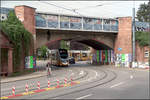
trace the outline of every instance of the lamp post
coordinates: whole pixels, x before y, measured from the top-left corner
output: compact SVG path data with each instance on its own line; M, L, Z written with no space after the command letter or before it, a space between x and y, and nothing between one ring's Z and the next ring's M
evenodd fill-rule
M149 40L149 67L150 65L150 39ZM150 12L149 15L149 21L148 19L149 23L149 33L150 33ZM149 0L149 3L148 4L150 9L150 0ZM149 34L149 38L150 38L150 34Z
M135 67L135 7L133 7L133 12L132 25L132 67ZM135 1L134 0L134 2L135 2Z

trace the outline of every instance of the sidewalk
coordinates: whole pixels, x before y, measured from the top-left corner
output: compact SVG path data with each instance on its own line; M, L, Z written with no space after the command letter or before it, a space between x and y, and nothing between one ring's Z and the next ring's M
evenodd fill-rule
M44 70L39 70L41 71L34 72L30 74L23 75L14 77L1 77L1 83L5 83L17 81L22 80L26 80L38 77L41 77L46 75L46 70L42 71ZM37 64L38 68L39 69L43 67L44 68L49 61L49 59L45 60L37 60Z
M34 72L30 74L24 75L13 77L6 77L2 78L1 76L1 83L6 83L20 80L25 80L34 78L39 77L45 76L46 75L46 71L37 71L39 72Z
M149 71L149 68L140 68L136 67L132 68L128 67L121 67L120 65L120 67L113 65L108 65L108 67L115 68L120 68L125 69L134 70L141 71L139 70L144 71Z

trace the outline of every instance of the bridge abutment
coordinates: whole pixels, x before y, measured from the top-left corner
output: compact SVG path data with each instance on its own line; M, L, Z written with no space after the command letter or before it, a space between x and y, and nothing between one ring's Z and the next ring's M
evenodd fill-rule
M118 19L119 23L118 28L118 34L115 41L115 47L114 48L115 54L124 54L122 53L127 54L131 54L132 52L132 17L121 17L119 18ZM119 50L117 49L122 48Z
M36 29L35 20L36 22L35 17L35 8L29 7L30 6L21 5L20 6L16 6L15 9L15 13L18 19L21 21L25 28L26 29L31 33L32 33L33 38L34 39L30 41L32 41L30 49L30 55L32 55L36 53Z
M117 66L120 65L118 66L122 65L122 61L123 62L128 64L123 64L129 66L130 66L132 61L132 17L121 17L119 18L118 19L118 24L119 22L118 29L118 34L115 41L115 45L114 50L116 57L116 66ZM124 58L129 58L125 60L127 61L123 61L123 56L121 55L127 56L125 55L129 56Z

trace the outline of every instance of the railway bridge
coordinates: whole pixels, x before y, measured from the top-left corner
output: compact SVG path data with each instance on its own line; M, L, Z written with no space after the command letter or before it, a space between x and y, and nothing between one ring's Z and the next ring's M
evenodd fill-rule
M57 14L46 12L37 12L35 8L29 7L30 6L20 5L22 6L17 6L13 9L11 9L15 11L17 17L24 25L27 30L31 32L34 38L34 50L41 47L42 45L46 45L49 47L54 44L58 41L62 40L71 41L76 41L90 46L96 50L113 50L115 55L116 54L128 54L132 55L132 17L128 16L129 17L108 18L89 17L87 16L75 16L71 15ZM144 31L148 29L148 23L138 22L136 22L136 29ZM9 9L5 8L1 8L1 12L4 19L7 16Z

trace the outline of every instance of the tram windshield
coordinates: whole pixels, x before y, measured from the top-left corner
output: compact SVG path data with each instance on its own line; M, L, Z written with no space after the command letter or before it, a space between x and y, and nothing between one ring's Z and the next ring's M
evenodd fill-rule
M66 49L59 49L59 53L61 58L66 59L68 57L68 53Z

